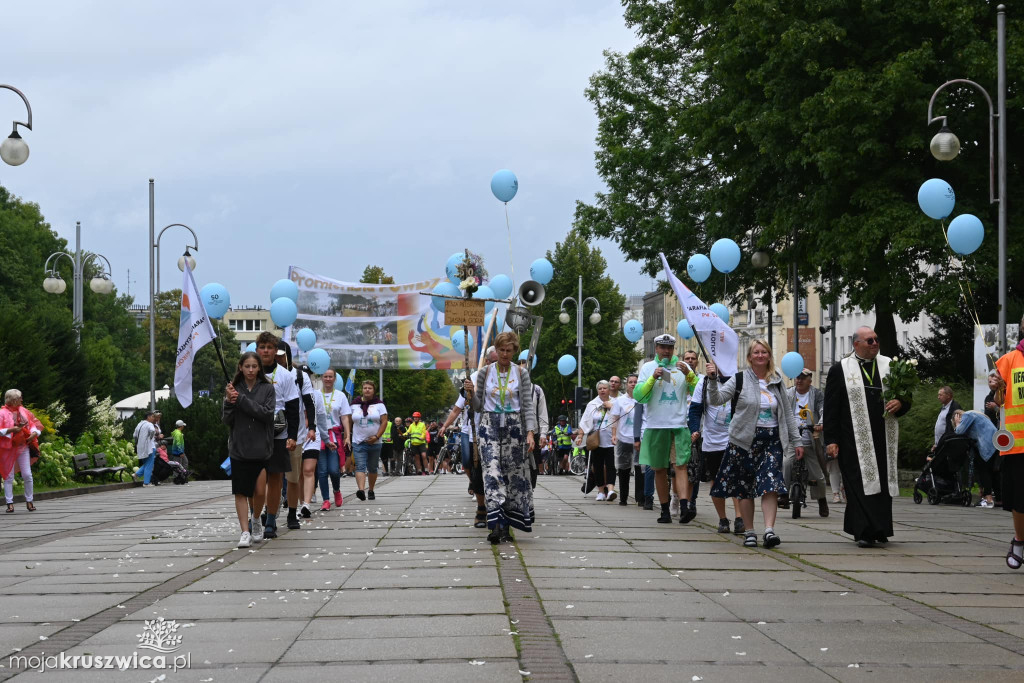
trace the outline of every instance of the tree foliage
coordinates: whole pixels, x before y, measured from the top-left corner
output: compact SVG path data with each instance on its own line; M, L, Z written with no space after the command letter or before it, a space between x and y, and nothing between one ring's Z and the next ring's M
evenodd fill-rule
M573 398L577 375L562 377L557 370L557 359L566 354L576 357L576 311L570 301L566 306L571 318L568 324L559 323L560 304L565 297L579 298L579 278L583 277L583 298L593 297L599 302L602 316L598 325L591 324L588 319L593 310L593 303L588 303L584 311L582 380L584 385L593 388L597 381L615 375L623 376L635 370L641 357L622 333L620 322L625 306L625 297L619 292L618 285L606 274L607 262L599 249L593 248L582 234L574 229L546 255L554 269L554 277L546 286L546 297L542 304L530 311L544 318L537 350L538 362L530 377L545 390L550 414L553 420L561 409L560 400ZM532 331L521 338L522 349L528 349Z
M973 90L953 87L938 99L936 113L948 114L965 147L956 162L940 164L928 152L928 141L937 129L924 127L928 99L936 87L951 78L973 78L995 91L995 4L957 0L849 1L623 0L626 24L637 32L639 44L627 54L606 52L606 68L592 77L587 93L599 117L597 168L608 187L592 204L578 203L575 224L587 235L609 237L654 276L660 269L656 253L664 251L675 269L683 270L689 255L707 251L716 238L731 237L749 254L758 249L769 252L773 266L760 274L744 263L726 282L731 297L765 288L771 278L781 298L792 262L798 264L801 280L820 279L825 304L847 292L851 306L875 310L884 352L896 348L894 314L913 321L923 311L949 314L962 306L960 281L974 282L981 317L995 319L996 208L988 204L988 129L986 105ZM929 177L945 177L957 191L957 213L974 212L991 229L979 253L961 262L950 259L939 223L924 216L915 203L919 185ZM1009 258L1010 296L1020 301L1024 279L1024 244L1014 241ZM1007 29L1009 64L1020 64L1024 55L1024 20L1010 16ZM1020 162L1008 154L1009 206L1020 206L1024 197ZM1008 69L1008 111L1024 106L1019 69ZM1022 139L1024 122L1017 116L1008 120L1008 141ZM1022 228L1019 213L1010 215L1009 235ZM722 275L714 275L708 286L722 292Z
M361 283L374 284L394 284L394 280L392 276L386 274L381 266L373 265L368 265L364 270L363 274L360 280Z

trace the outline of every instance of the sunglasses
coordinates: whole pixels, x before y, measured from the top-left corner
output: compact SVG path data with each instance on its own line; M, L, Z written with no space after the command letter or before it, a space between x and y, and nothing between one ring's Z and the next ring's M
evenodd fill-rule
M868 345L874 345L878 344L878 338L876 337L871 337L873 338L868 338L860 340L862 342Z

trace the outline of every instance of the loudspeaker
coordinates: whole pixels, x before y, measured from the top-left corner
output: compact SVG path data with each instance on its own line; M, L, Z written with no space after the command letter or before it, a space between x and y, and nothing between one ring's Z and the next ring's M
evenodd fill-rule
M541 304L545 298L545 287L541 284L533 280L527 280L520 286L518 295L523 304L530 306L536 306Z

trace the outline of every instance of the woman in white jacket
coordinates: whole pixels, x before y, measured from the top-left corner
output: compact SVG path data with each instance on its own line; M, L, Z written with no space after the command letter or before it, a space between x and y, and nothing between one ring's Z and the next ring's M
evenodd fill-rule
M614 486L616 474L614 451L615 425L619 418L617 405L610 397L610 382L602 379L596 386L598 395L588 403L579 424L576 440L578 446L583 444L584 435L588 435L596 429L599 433L599 445L589 453L590 470L587 481L584 485L584 492L589 494L588 483L598 488L597 501L614 501L617 495Z

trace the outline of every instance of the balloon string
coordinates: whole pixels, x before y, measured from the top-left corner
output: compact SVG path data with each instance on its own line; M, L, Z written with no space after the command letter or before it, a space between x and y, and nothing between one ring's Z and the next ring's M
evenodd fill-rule
M509 246L510 266L510 270L513 287L513 295L516 291L515 286L514 269L514 265L512 251L512 245L510 224L508 210L508 202L505 202L504 205Z
M976 308L976 302L972 291L970 287L969 282L965 283L960 277L957 277L957 283L968 312L978 332L983 334L983 329ZM956 253L949 242L947 229L945 225L944 220L940 220L940 224L945 241L951 252ZM954 256L950 256L950 270L954 270ZM966 283L966 293L964 290Z

